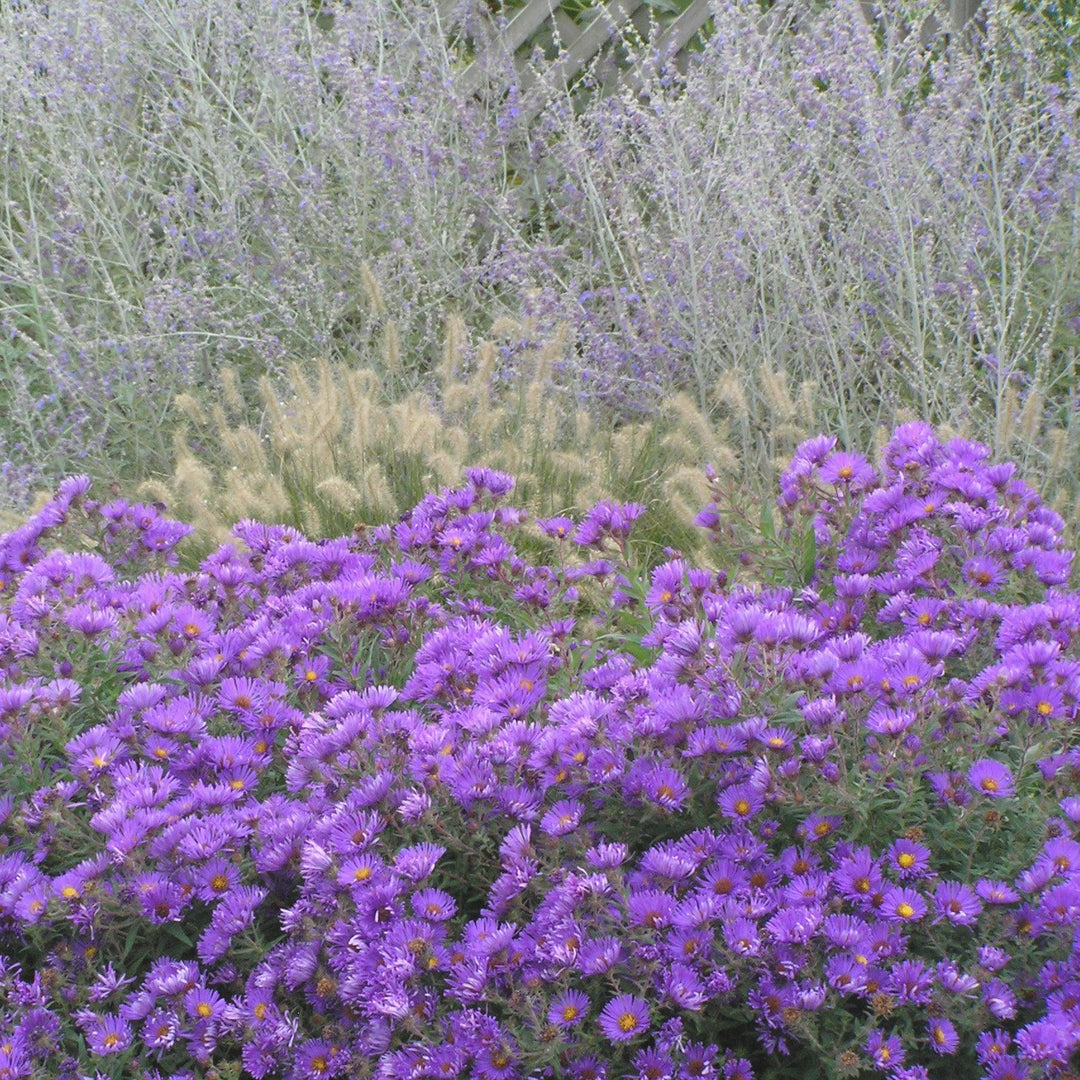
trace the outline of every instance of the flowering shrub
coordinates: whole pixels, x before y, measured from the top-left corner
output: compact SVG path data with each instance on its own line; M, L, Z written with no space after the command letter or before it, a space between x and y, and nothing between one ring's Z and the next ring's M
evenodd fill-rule
M562 92L560 78L523 80L497 46L499 4L470 0L432 6L431 0L304 3L186 0L179 10L134 0L56 0L0 4L0 114L6 196L0 208L0 505L27 506L35 489L91 462L99 480L127 483L163 474L172 460L170 408L181 393L217 403L216 372L226 363L239 369L245 390L315 353L350 367L377 361L393 325L400 365L385 364L383 384L430 393L442 320L452 308L473 333L508 318L522 327L498 341L497 385L565 326L568 346L553 366L560 386L598 412L649 418L674 391L690 391L700 409L732 421L732 443L750 480L774 465L766 366L791 386L816 388L817 422L792 403L786 423L840 431L849 447L865 447L900 408L942 424L993 432L994 452L1040 472L1044 493L1078 506L1080 291L1075 253L1080 243L1080 91L1075 78L1051 82L1042 15L984 2L987 36L978 53L953 46L921 50L919 28L938 0L714 2L708 41L682 74L628 32L618 46L637 60L642 92L591 92L606 79L603 65L586 73L581 94ZM478 94L461 75L475 53L492 72ZM744 417L730 412L733 385L745 400ZM467 348L453 360L464 375L475 358ZM655 0L657 18L681 0Z
M528 520L508 502L513 480L489 469L468 470L466 486L427 497L398 523L315 544L291 529L248 521L192 574L169 565L183 529L151 508L95 503L76 479L24 527L0 539L3 797L0 807L0 1077L30 1077L641 1077L929 1076L945 1065L963 1077L1064 1077L1080 1042L1079 597L1066 589L1071 556L1059 545L1061 522L1015 474L974 443L941 443L925 424L897 428L878 469L820 437L801 446L782 479L777 520L750 555L762 588L671 558L650 570L641 564L632 533L643 506L601 502L582 519ZM525 538L548 559L526 560L514 544ZM721 531L715 506L701 524Z

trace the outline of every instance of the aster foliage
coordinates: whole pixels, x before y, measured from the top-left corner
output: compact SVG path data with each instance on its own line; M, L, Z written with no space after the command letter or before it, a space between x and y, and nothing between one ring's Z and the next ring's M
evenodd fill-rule
M1067 589L1071 555L1060 547L1061 520L1005 465L975 443L940 441L926 424L897 428L877 468L821 437L802 444L782 479L775 520L725 573L691 567L673 550L658 567L644 564L633 533L644 507L603 501L581 518L532 521L512 505L509 475L472 468L463 487L429 495L399 522L316 543L292 529L248 520L192 573L178 571L174 549L186 529L153 507L93 501L88 482L74 478L25 526L0 538L0 987L0 1076L19 1077L380 1077L840 1077L872 1072L913 1080L946 1066L964 1077L1063 1077L1080 1044L1079 596ZM725 513L714 503L700 520L726 551Z

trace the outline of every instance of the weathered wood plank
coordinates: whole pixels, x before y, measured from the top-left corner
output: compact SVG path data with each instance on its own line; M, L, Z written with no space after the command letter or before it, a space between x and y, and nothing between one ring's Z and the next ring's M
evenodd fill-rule
M499 54L494 58L504 66L512 63L514 54L558 9L559 0L531 0L511 19L502 33L498 35L494 48ZM492 66L492 58L489 52L475 58L472 64L458 78L461 86L467 92L475 92Z
M565 55L540 76L530 70L523 73L522 84L524 90L534 90L542 85L550 89L563 89L612 36L617 34L629 19L643 4L645 0L611 0L608 4L600 6L596 15L568 48ZM522 111L528 122L541 110L542 102L533 101Z
M691 39L708 21L712 16L710 0L695 0L669 24L659 36L656 43L656 47L662 57L673 55L681 51Z
M584 26L575 23L560 8L560 0L527 0L489 49L457 77L466 92L476 92L491 71L514 69L527 101L522 110L523 121L530 123L543 107L547 93L564 90L613 37L633 25L644 36L651 28L651 12L643 0L608 0ZM712 0L693 0L687 8L664 27L649 47L663 62L678 57L681 69L685 47L712 17ZM976 18L983 0L941 0L941 20L931 15L919 30L922 45L943 30L958 36L963 27L969 32L984 20ZM536 71L526 58L515 59L515 55L546 22L552 23L563 54L544 71ZM613 82L630 85L639 91L644 87L644 76L633 70L618 76ZM439 17L448 21L461 0L436 0ZM873 0L859 0L858 8L871 26L878 17ZM763 15L763 32L769 19Z
M556 9L553 19L561 44L566 47L576 40L580 32L580 28L567 14L560 9Z
M558 8L559 0L529 0L525 7L510 21L502 37L508 50L513 53L531 37L547 19L551 18L554 12Z
M651 44L649 51L663 63L678 55L692 38L708 21L712 16L710 0L693 0L693 3L670 23L664 29ZM645 78L640 71L633 69L618 81L629 86L639 94L645 87Z

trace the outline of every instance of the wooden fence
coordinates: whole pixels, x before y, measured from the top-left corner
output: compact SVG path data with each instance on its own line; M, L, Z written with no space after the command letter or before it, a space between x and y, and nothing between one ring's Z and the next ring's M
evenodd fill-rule
M712 14L712 0L692 0L682 12L658 28L655 14L646 0L608 0L598 5L587 21L577 22L562 10L558 0L527 0L485 50L457 77L468 92L477 92L494 78L497 84L512 65L523 100L521 113L527 124L540 112L551 92L565 91L576 76L631 28L641 39L649 42L651 53L684 69L688 58L687 47L697 34L704 32ZM921 43L926 47L941 30L958 36L976 13L982 0L941 0L941 17L930 16L920 29ZM532 64L532 45L544 30L560 44L559 57L539 70ZM438 0L438 15L450 29L460 0ZM865 19L875 20L874 0L858 0ZM621 72L619 78L640 85L641 75L632 70Z

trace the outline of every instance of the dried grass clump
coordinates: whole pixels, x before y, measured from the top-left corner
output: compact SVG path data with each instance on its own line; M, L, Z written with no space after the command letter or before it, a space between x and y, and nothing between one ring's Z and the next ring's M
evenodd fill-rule
M502 321L475 347L461 318L447 318L441 359L430 391L409 391L394 375L401 370L399 343L391 321L387 324L380 362L351 368L322 359L292 366L280 383L265 376L245 393L235 372L222 371L219 400L208 405L186 395L176 401L183 424L174 437L175 462L171 478L143 484L137 494L166 502L172 512L194 523L201 548L220 544L235 522L247 516L292 525L313 536L343 535L361 524L394 520L433 489L460 483L466 467L482 465L515 475L517 501L537 516L579 512L601 498L642 501L651 509L641 534L654 555L671 548L705 557L693 518L713 496L707 470L749 507L773 497L775 477L799 443L824 429L812 382L795 385L779 371L764 365L750 381L737 369L724 370L704 405L683 391L668 398L651 421L620 422L583 408L556 374L570 344L564 332L535 347L514 350L513 368L495 342L506 337L528 342L531 327ZM1045 398L1034 392L1005 398L998 437L1029 472L1035 470L1049 501L1075 526L1078 483L1069 466L1077 457L1078 425L1051 424ZM879 441L897 424L916 417L901 409L880 426ZM942 433L978 439L981 434L958 427Z
M473 346L463 320L453 315L447 320L441 359L430 391L408 391L393 375L400 370L399 342L390 321L379 362L353 368L320 360L293 365L280 383L265 376L245 392L235 371L222 371L218 401L206 404L186 395L176 401L182 422L174 438L175 463L170 478L142 484L138 495L159 499L195 526L200 548L220 543L238 519L252 517L293 525L312 535L340 535L360 524L394 520L433 488L460 483L466 467L483 464L515 475L517 500L537 516L580 511L602 498L643 501L650 506L655 536L647 541L658 551L669 545L692 550L699 538L691 522L705 497L704 469L707 464L732 475L740 469L736 453L724 442L723 429L684 395L677 395L654 421L623 423L583 409L556 374L570 344L564 332L537 346L515 348L513 369L495 342L507 337L527 342L533 328L504 320L492 327L490 337Z

